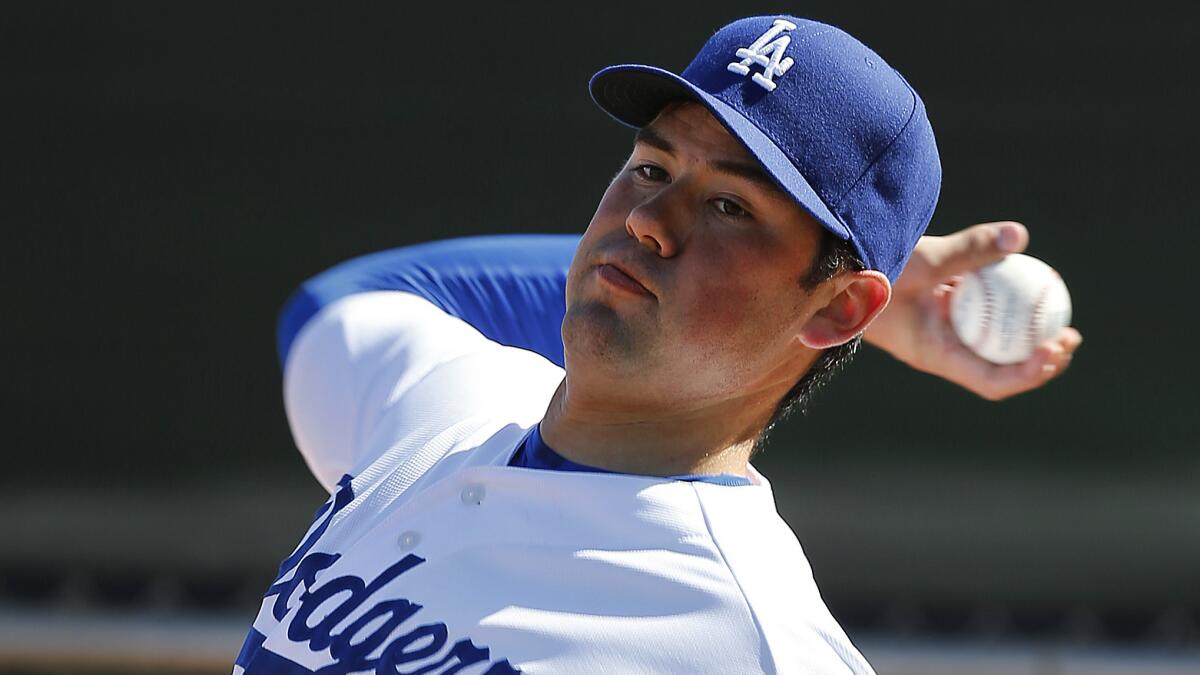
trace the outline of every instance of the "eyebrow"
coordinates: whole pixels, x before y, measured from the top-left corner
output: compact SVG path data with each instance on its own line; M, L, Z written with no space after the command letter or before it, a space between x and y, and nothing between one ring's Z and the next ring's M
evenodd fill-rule
M756 184L761 188L774 193L784 194L776 182L764 171L758 165L729 160L710 160L709 164L712 168L720 172L748 180ZM635 143L643 143L666 153L675 154L676 150L673 144L658 132L650 127L641 127L635 137Z
M653 129L647 126L639 129L635 137L635 143L642 143L650 146L665 152L674 154L675 150L674 146L663 136Z
M721 172L743 178L755 183L762 189L775 193L784 194L778 184L756 165L726 160L716 160L709 163L713 168Z

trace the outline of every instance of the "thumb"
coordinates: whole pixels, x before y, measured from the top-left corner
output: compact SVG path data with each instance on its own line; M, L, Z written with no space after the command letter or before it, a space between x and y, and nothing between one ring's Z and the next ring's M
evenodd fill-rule
M944 237L941 241L935 266L938 277L942 279L971 272L1003 258L1008 254L1023 251L1027 246L1029 237L1028 230L1020 223L1009 221L1002 221L975 225Z

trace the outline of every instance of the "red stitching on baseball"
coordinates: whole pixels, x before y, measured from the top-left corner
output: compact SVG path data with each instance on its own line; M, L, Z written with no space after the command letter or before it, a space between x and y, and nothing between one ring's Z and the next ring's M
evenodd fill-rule
M988 338L990 337L992 315L994 311L993 305L994 301L994 297L992 289L982 269L975 275L980 282L983 295L983 306L981 310L980 321L981 326L979 336L972 346L973 350L977 352L981 351Z
M1040 331L1039 325L1044 312L1044 305L1051 287L1051 283L1046 283L1040 290L1035 304L1026 327L1026 342L1031 345L1036 345L1037 338Z

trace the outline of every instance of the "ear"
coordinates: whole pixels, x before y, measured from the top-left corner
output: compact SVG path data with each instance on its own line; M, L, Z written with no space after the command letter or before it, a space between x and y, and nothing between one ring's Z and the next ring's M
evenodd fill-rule
M866 270L839 275L827 283L833 285L833 296L825 306L820 309L801 327L799 338L804 345L813 349L825 349L846 343L862 332L887 305L891 294L890 282L883 273L873 270Z

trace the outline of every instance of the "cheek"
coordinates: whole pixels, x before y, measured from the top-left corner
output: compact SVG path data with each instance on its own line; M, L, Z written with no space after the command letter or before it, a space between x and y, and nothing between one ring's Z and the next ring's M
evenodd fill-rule
M689 315L689 322L699 330L715 335L735 335L743 330L751 319L756 316L757 294L753 288L726 281L705 279L695 284L694 289L695 302Z
M781 338L791 311L790 304L781 300L782 289L774 289L784 281L753 274L732 275L721 273L696 274L688 292L691 297L684 323L693 343L698 344L707 355L714 358L750 358L755 354L768 350L772 341ZM739 266L733 261L725 261L725 264L714 265L713 269L747 269ZM769 289L780 291L774 294Z
M632 208L632 191L628 181L622 176L618 176L608 187L601 199L585 233L584 239L610 232L615 229L624 229L627 218Z
M587 256L598 243L607 240L615 230L624 230L628 209L624 205L624 200L618 180L608 187L582 236L568 273L567 284L568 297L570 297L574 286L578 285L579 279L588 269Z

